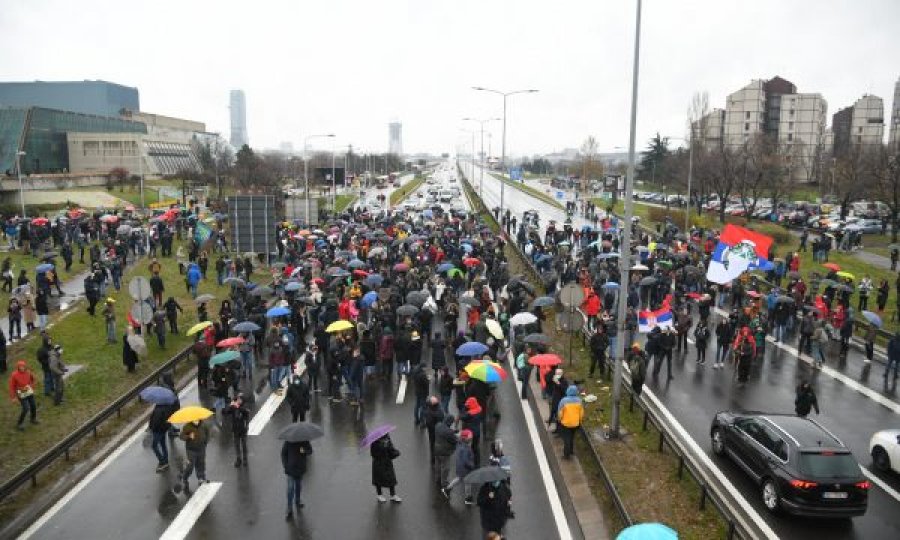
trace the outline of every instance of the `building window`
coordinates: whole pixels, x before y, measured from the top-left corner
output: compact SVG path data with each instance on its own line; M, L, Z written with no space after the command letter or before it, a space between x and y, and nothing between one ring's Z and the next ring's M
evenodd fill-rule
M750 119L751 115L751 112L749 111L748 110L745 114L745 118L748 119Z
M787 140L790 141L794 140L793 139L793 134L789 133L787 136Z
M745 123L744 125L744 129L745 131L749 131L749 123Z
M857 138L857 143L861 143L862 141L861 142L862 137L858 135Z
M793 123L792 121L788 123L788 129L793 129L794 125L794 121Z
M790 116L794 116L795 112L795 110L794 109L790 109L789 112Z

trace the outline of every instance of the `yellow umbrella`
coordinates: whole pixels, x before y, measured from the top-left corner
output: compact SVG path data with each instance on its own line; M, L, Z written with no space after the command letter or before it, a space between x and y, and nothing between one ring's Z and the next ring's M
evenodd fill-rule
M193 326L187 331L186 335L191 336L203 330L208 327L212 326L213 323L209 321L204 321Z
M488 331L494 338L499 339L503 339L504 336L503 331L499 323L495 320L491 319L487 319L485 323Z
M188 407L183 407L174 413L168 418L168 422L173 423L188 423L197 420L203 420L210 417L214 414L211 410L198 406L186 406Z
M855 280L855 276L851 273L846 271L840 271L835 274L839 277L846 278L851 280Z
M330 324L326 329L326 333L334 333L346 330L354 329L354 325L350 321L344 320L339 320Z

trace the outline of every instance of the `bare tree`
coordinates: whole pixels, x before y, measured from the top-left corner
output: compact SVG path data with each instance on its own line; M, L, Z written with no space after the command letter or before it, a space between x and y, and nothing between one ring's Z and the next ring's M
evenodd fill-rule
M582 170L581 187L581 192L586 192L588 188L590 176L596 174L602 174L603 170L602 163L597 159L598 149L598 143L593 135L589 135L582 144L580 151L582 161L581 166Z
M849 205L861 198L872 184L872 164L874 157L874 149L866 148L861 145L853 145L845 156L836 160L834 168L834 187L840 206L840 219L845 219L849 210Z
M723 145L713 149L702 148L695 151L694 160L694 176L704 192L714 192L719 196L721 204L718 210L720 223L725 223L725 207L728 200L736 191L737 183L736 178L742 173L743 159L740 151Z
M772 136L758 135L748 141L742 149L743 159L743 173L740 177L737 190L741 197L743 206L748 217L754 213L759 200L764 194L772 194L773 190L780 195L784 184L785 172L784 165L785 157L779 150L779 146Z
M701 143L707 135L709 108L709 101L708 92L704 91L700 92L694 92L687 110L687 118L688 140L692 142L696 136Z
M900 216L900 147L892 151L882 146L876 153L872 162L872 195L887 205L890 213L889 220L891 227L892 242L896 243L898 239L898 216Z

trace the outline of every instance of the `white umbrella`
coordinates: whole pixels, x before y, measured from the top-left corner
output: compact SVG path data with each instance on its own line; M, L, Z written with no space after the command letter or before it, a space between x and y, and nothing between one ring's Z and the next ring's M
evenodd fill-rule
M510 320L510 325L515 326L531 324L537 321L537 317L533 314L528 312L520 312L513 316Z
M141 335L133 334L127 337L128 344L135 352L138 356L142 357L146 357L148 354L148 349L146 343L144 339Z

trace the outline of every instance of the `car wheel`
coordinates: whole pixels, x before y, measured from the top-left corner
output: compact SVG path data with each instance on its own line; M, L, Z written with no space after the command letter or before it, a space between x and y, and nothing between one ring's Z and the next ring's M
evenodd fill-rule
M876 469L883 472L891 471L891 466L890 459L886 451L880 446L876 446L872 451L872 457L873 463Z
M712 430L711 437L711 445L713 453L720 456L724 454L725 450L724 436L721 429L717 427Z
M777 487L773 480L769 479L765 479L761 489L762 501L767 510L772 513L777 513L780 508L780 496L778 493Z

